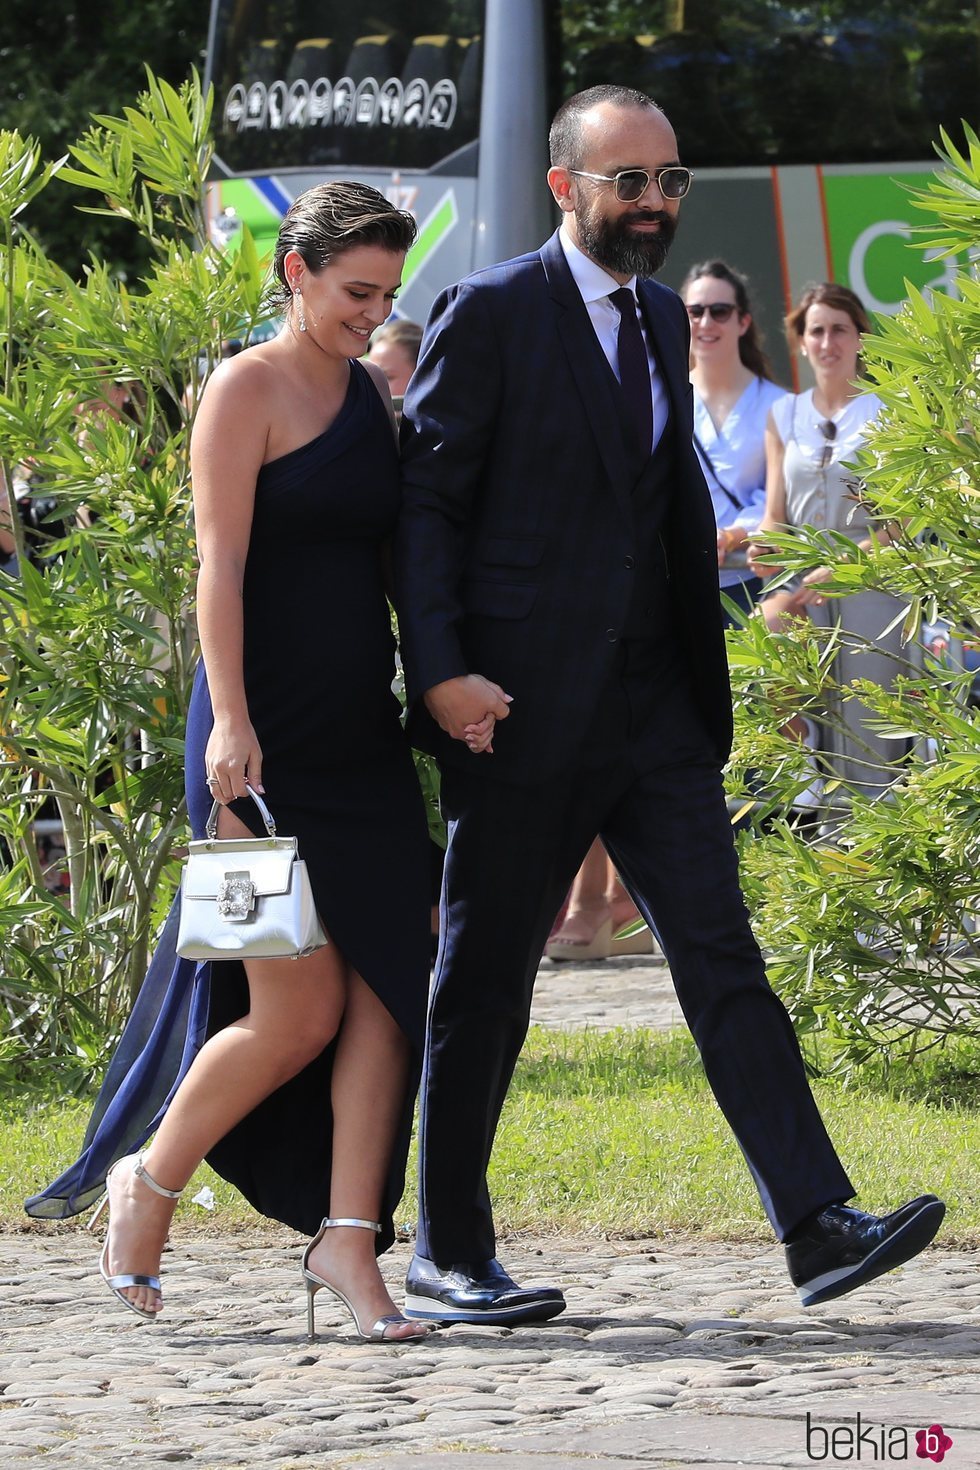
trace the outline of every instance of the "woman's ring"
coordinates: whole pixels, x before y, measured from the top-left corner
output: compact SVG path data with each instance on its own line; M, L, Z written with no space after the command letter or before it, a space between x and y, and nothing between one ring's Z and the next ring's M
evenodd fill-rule
M210 787L217 785L220 785L220 780L217 778L209 778L206 780L206 784Z

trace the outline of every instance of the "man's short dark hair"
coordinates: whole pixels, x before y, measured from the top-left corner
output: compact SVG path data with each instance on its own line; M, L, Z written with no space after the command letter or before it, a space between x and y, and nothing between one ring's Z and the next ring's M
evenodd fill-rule
M650 108L662 112L657 103L644 93L632 88L603 83L570 96L560 107L551 125L549 136L550 159L552 167L579 168L583 160L582 137L582 118L598 104L608 103L621 108Z

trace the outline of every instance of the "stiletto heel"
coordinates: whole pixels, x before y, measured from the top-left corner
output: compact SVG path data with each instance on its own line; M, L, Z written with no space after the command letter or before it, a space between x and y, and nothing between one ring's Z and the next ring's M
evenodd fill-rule
M111 1237L111 1223L99 1261L99 1272L109 1289L124 1306L145 1320L153 1321L159 1313L141 1308L123 1294L125 1289L135 1287L147 1287L159 1294L161 1287L159 1277L136 1274L122 1274L110 1275L108 1269L108 1256ZM89 1224L90 1230L109 1201L108 1184L115 1170L124 1165L132 1165L132 1173L152 1191L162 1197L174 1200L181 1198L182 1190L172 1191L158 1184L147 1171L143 1164L144 1153L125 1156L111 1166L106 1175L106 1192L99 1204Z
M315 1296L320 1289L324 1289L343 1304L352 1318L358 1337L363 1341L411 1342L420 1340L428 1332L416 1333L409 1337L393 1339L386 1336L387 1327L412 1321L399 1313L389 1314L378 1318L367 1332L363 1329L353 1304L339 1288L310 1270L308 1263L312 1252L322 1239L327 1229L337 1227L358 1227L380 1233L382 1226L376 1222L353 1218L328 1218L323 1220L319 1230L304 1251L301 1269L307 1292L307 1311L308 1341L316 1340L315 1321Z
M102 1195L95 1208L86 1226L87 1231L93 1231L101 1215L107 1206L108 1202L108 1193L106 1190Z

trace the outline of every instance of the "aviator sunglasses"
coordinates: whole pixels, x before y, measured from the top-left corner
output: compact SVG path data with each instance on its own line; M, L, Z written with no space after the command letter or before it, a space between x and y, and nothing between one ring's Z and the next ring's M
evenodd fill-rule
M833 458L833 453L837 432L837 425L830 419L819 423L818 428L825 441L821 454L819 466L820 470L827 469Z
M714 322L723 323L728 321L737 308L734 303L715 302L710 304L694 303L687 306L688 315L695 321L699 321L706 310Z
M651 182L655 181L663 199L680 200L688 193L694 176L693 171L683 166L669 166L650 172L638 169L627 169L610 176L574 169L568 170L571 174L599 182L613 184L617 200L624 203L637 202L645 193Z

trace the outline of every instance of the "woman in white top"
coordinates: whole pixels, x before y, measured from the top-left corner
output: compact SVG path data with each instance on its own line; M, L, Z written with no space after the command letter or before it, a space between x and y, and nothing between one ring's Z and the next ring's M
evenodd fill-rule
M763 585L744 561L745 546L756 532L765 509L766 479L765 434L770 407L787 394L770 379L770 367L751 313L746 280L722 260L711 260L691 268L680 290L691 321L691 378L694 388L695 444L711 495L718 531L719 584L724 594L748 613Z
M827 283L809 288L785 321L790 342L811 363L816 387L785 398L772 407L767 432L767 501L755 546L749 547L749 562L769 576L774 568L759 566L755 558L764 552L765 531L805 525L840 532L866 551L875 537L882 545L890 540L888 527L874 526L853 471L846 467L866 440L868 427L881 409L881 399L859 387L861 337L871 326L860 299L846 287ZM859 699L840 695L852 679L863 678L888 689L909 666L901 645L901 626L891 627L901 611L899 601L876 590L825 599L820 587L832 575L829 567L819 567L765 596L760 609L772 629L784 628L792 616L807 616L822 626L836 626L842 634L833 670L833 687L825 701L828 719L818 733L813 723L796 714L786 728L809 745L822 747L824 770L874 796L886 788L895 771L886 769L902 752L899 743L881 738L866 724L870 711ZM820 797L819 781L804 794L803 806L816 804Z

